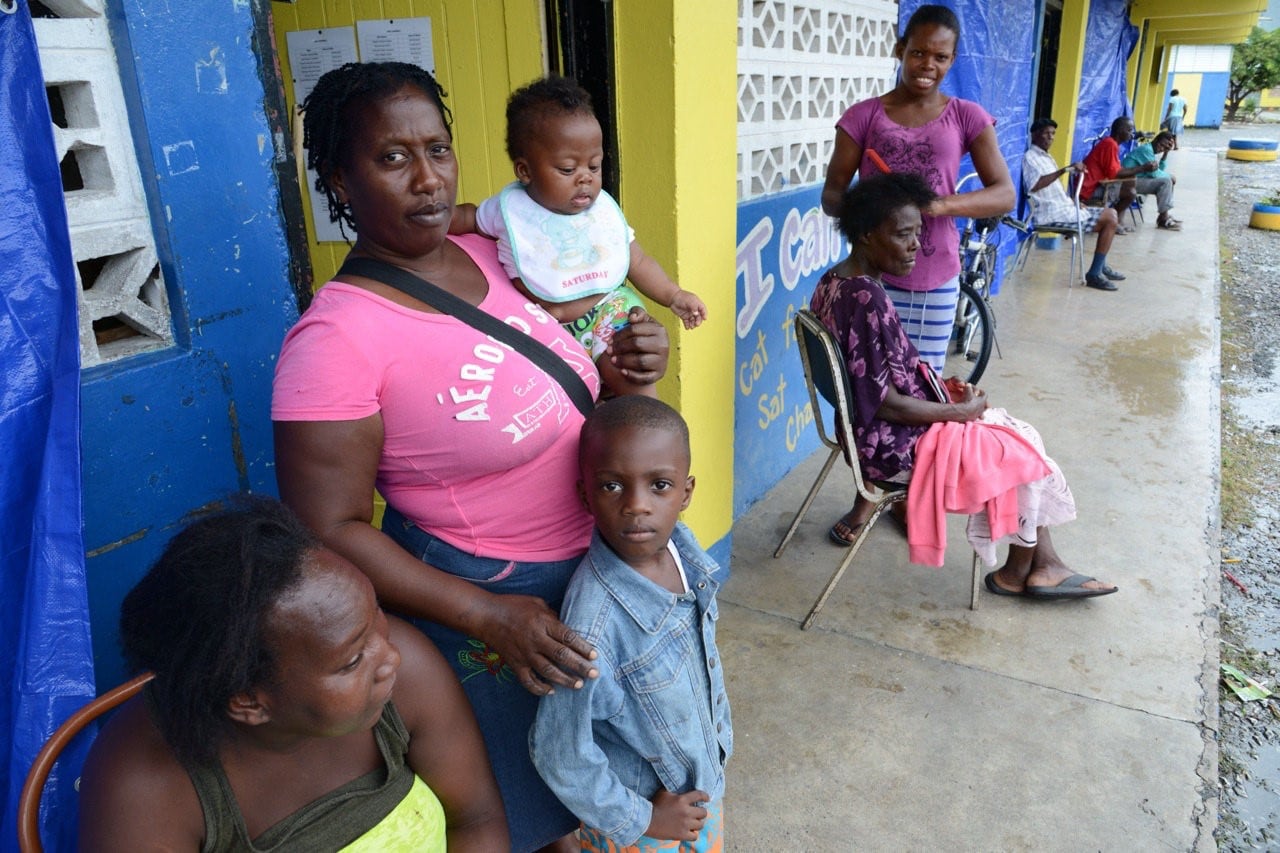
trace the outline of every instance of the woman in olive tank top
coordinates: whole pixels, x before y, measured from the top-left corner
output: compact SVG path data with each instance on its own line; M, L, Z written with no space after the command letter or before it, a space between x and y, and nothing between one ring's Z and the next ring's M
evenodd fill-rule
M196 522L177 535L122 605L121 634L126 656L135 668L156 673L151 685L112 716L93 746L81 779L81 850L288 851L507 850L508 836L504 813L478 728L458 682L439 653L416 629L382 614L369 581L347 561L320 545L292 514L276 501L258 499Z

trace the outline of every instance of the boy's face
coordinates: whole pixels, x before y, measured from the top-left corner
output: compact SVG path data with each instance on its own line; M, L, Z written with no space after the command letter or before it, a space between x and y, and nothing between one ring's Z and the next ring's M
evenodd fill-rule
M524 145L524 155L514 161L516 176L526 188L531 198L544 208L562 214L570 215L582 212L593 204L601 189L601 167L604 155L601 128L594 116L579 114L549 116L536 123L537 132Z
M604 540L620 558L637 569L664 559L664 553L680 512L689 505L695 482L689 474L690 461L679 436L671 430L624 425L606 432L588 435L582 454L580 493Z

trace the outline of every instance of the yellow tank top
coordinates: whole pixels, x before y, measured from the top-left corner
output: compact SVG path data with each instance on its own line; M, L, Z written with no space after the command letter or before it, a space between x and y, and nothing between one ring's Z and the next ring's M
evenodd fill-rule
M372 853L406 851L421 851L425 853L446 853L446 823L443 809L434 792L415 774L412 788L396 807L378 824L352 843L341 849L340 853Z

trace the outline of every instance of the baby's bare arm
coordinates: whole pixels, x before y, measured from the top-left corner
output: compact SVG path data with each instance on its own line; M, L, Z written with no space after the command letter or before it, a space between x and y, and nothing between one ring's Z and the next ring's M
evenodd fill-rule
M682 289L667 275L658 262L646 253L637 240L631 243L631 256L628 278L640 293L661 305L670 308L680 318L687 329L695 328L707 318L707 307L697 295Z
M460 234L481 233L478 228L476 220L476 205L469 203L457 203L454 209L451 220L448 233L456 235Z

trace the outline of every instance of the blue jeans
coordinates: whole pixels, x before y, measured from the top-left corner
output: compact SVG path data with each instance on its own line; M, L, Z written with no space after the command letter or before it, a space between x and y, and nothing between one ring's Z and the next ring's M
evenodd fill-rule
M513 672L486 643L424 619L405 617L435 643L459 677L479 723L504 802L514 853L535 850L573 831L579 822L546 786L530 761L528 739L539 699L520 685ZM566 586L581 558L542 563L522 562L473 556L424 531L389 505L383 518L383 531L413 556L434 567L497 594L537 595L558 613Z

